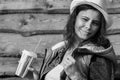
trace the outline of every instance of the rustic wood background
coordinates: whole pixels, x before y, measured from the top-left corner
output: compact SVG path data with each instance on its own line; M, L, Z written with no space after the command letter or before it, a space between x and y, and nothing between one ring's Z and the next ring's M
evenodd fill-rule
M40 44L36 51L38 58L34 64L37 69L38 70L39 70L41 65L42 59L44 55L45 49L50 47L64 39L63 38L62 34L64 33L64 30L63 30L67 20L69 12L69 6L72 0L0 0L0 80L26 80L28 79L23 79L19 77L16 76L15 73L21 54L22 50L25 49L30 51L34 51L35 48L39 41L40 39ZM113 18L113 24L107 31L108 37L113 45L114 49L118 58L117 60L119 64L120 62L120 25L120 0L107 0L110 1L108 5L108 12ZM120 65L118 65L118 68L116 72L116 79L119 78L120 74Z

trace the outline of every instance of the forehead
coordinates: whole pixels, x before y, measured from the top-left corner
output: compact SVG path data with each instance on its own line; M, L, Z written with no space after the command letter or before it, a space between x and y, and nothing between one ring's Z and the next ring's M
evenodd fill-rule
M99 20L100 18L100 13L98 11L90 9L86 10L83 10L79 12L77 17L87 17L92 19Z

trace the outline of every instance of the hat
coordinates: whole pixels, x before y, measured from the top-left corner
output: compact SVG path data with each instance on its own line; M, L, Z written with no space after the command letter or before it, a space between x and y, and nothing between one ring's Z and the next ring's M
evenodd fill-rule
M86 4L90 5L95 8L102 13L105 19L106 23L106 28L109 28L112 24L112 20L110 16L108 15L107 10L107 4L106 0L74 0L71 2L70 9L70 14L72 14L72 13L76 7L81 5Z

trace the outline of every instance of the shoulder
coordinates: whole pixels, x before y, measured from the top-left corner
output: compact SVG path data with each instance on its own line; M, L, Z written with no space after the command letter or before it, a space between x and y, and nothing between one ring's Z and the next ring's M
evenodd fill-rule
M88 43L81 47L79 48L85 48L95 53L106 53L111 51L112 49L113 51L113 45L112 47L111 43L107 42L110 44L105 47L102 45L98 46L98 45L92 43Z
M66 41L62 41L52 46L51 49L53 51L63 48L66 46Z
M59 51L65 48L65 46L66 42L64 41L62 41L54 45L50 48L48 50L46 54L46 58L51 57L49 58L53 58L57 53Z

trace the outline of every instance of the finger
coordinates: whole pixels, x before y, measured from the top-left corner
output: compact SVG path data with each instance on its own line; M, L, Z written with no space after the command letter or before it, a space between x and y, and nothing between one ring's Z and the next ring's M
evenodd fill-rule
M35 72L35 69L31 67L28 67L27 69L33 72L34 70Z
M31 67L28 67L27 69L32 72L36 74L38 73L36 69Z
M72 64L73 63L71 59L69 58L67 58L65 62L67 63L65 64Z
M75 63L75 59L71 56L68 56L67 59L68 60L72 62L73 63Z
M39 76L38 72L36 71L34 71L33 76L34 76L34 80L38 80Z
M73 57L69 56L67 56L65 62L66 64L71 65L75 63L75 61Z
M64 68L70 67L73 63L74 64L73 62L69 60L69 58L65 60L64 63Z
M34 80L38 80L39 76L38 72L35 68L31 67L28 67L27 69L32 72L33 72L33 76Z
M69 62L71 61L65 60L63 63L64 66L62 67L66 68L73 63Z

